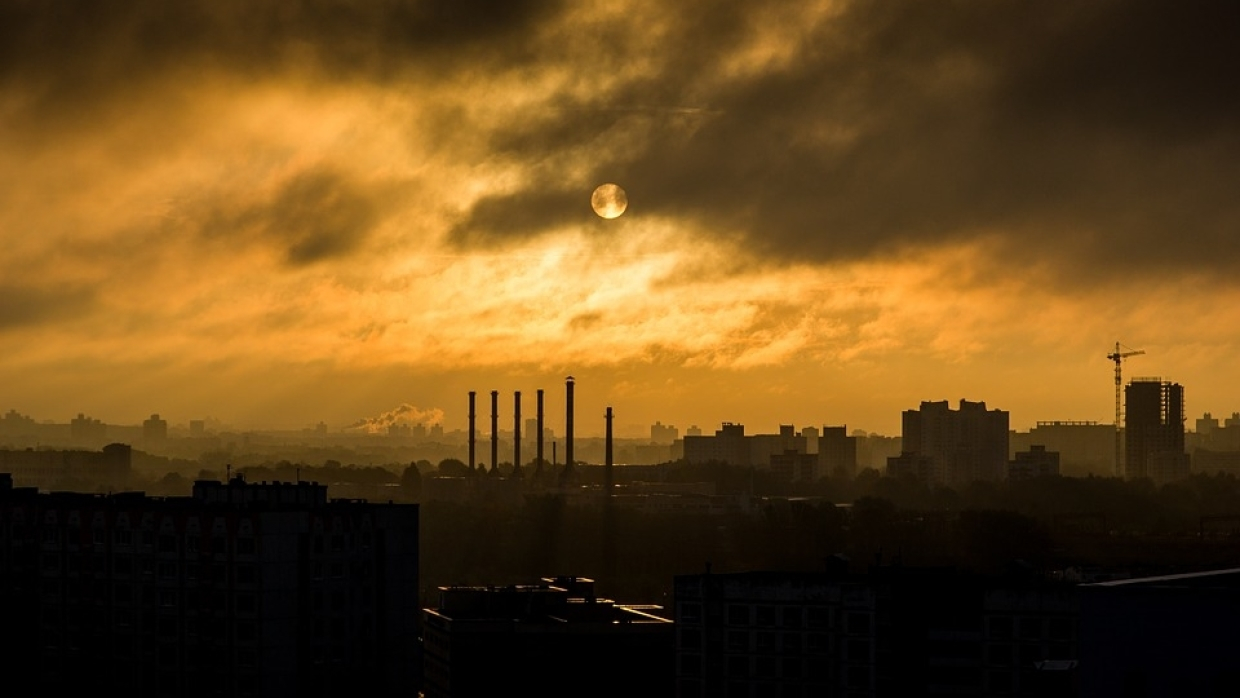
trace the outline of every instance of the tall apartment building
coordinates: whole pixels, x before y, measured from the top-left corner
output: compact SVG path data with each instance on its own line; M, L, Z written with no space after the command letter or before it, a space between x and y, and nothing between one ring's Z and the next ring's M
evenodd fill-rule
M1166 482L1186 476L1189 470L1189 458L1185 450L1185 444L1183 388L1180 384L1163 381L1158 378L1138 378L1129 382L1125 389L1125 477L1130 478L1149 478L1157 482Z
M1008 461L1009 413L998 409L987 410L985 402L972 402L961 398L958 410L952 410L947 401L923 401L918 410L903 411L902 451L908 458L896 459L898 464L910 460L922 463L915 456L929 458L933 465L933 480L939 484L960 485L979 480L1000 480L1005 479Z
M751 464L749 444L743 424L724 422L713 436L687 434L684 438L684 456L687 462L695 464L715 462L747 466Z
M370 504L355 500L328 500L326 486L310 483L195 482L191 496L158 498L139 493L85 494L12 487L12 477L0 474L0 603L4 604L5 631L0 656L22 668L30 682L53 696L79 692L165 696L319 696L347 691L368 696L411 692L418 683L418 507L413 504Z
M856 474L857 466L857 437L848 435L846 426L824 426L818 440L818 460L820 476L850 479Z

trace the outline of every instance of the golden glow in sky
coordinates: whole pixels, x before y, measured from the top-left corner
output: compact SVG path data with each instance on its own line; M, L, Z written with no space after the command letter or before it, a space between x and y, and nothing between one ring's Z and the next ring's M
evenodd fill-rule
M1223 85L1238 65L1224 43L1237 11L1206 18L1103 1L1077 13L1022 2L966 3L927 14L920 3L794 3L786 8L722 1L706 13L654 3L508 3L500 10L476 3L335 4L336 13L265 12L245 2L136 3L79 17L44 4L0 3L0 213L0 364L8 409L61 422L80 412L112 423L133 423L156 411L173 423L210 416L238 424L343 427L407 404L463 429L467 391L548 389L551 410L565 375L576 376L580 433L601 432L605 405L620 425L745 423L751 433L828 423L898 435L901 412L927 400L978 400L1010 412L1013 429L1052 419L1111 421L1113 343L1145 349L1124 370L1183 383L1190 416L1237 412L1240 231L1240 106Z

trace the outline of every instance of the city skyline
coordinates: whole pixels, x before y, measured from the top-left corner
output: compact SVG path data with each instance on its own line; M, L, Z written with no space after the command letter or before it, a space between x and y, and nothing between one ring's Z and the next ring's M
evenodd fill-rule
M269 429L358 423L406 404L464 429L466 392L546 390L549 428L563 430L563 378L577 377L576 421L583 436L602 432L604 409L614 407L617 427L661 422L710 432L728 420L767 434L784 422L899 435L901 412L925 400L978 400L1010 413L1015 430L1046 420L1113 421L1112 351L1116 343L1145 352L1124 364L1125 379L1156 376L1185 386L1185 413L1225 415L1237 410L1240 228L1240 106L1229 87L1239 59L1229 47L1240 10L1227 4L1135 7L1119 0L1060 7L1017 1L955 4L824 2L775 7L721 0L705 12L655 3L349 4L326 1L274 11L240 2L134 3L94 8L0 2L0 208L0 361L5 409L64 421L80 413L115 424L139 423L154 412L174 423L206 418ZM590 206L595 187L614 182L628 195L624 214L602 219Z

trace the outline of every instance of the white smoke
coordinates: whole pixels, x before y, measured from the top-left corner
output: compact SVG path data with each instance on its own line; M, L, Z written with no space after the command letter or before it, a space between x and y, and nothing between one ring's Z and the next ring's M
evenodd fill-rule
M364 418L345 427L345 431L349 431L374 434L386 433L389 427L395 424L415 425L420 424L428 426L435 424L442 424L444 413L442 409L436 408L423 409L408 403L402 403L401 405L377 416Z

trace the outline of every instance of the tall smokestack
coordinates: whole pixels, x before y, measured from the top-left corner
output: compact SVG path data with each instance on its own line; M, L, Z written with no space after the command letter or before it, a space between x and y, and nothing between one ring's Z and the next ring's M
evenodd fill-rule
M607 407L605 415L606 424L605 435L605 495L610 498L613 491L613 411L611 407Z
M491 459L490 472L493 474L498 472L498 391L494 389L491 393Z
M476 439L475 414L475 403L476 391L469 391L468 395L469 399L468 419L469 423L468 444L469 472L473 474L475 467L475 443Z
M536 476L541 475L543 466L544 454L544 420L543 401L544 393L543 389L538 389L536 393L536 416L537 424L536 447Z
M521 474L521 391L514 391L514 461L513 476L518 478Z
M573 471L573 438L574 386L575 380L571 375L566 378L566 432L565 437L566 451L566 466L564 472L566 477Z

